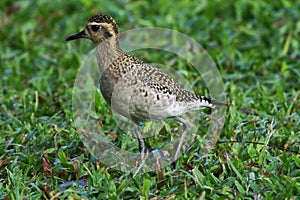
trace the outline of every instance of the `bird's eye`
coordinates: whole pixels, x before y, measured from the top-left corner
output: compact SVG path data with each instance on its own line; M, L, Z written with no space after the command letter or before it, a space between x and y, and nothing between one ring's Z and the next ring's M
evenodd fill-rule
M100 27L99 25L92 25L91 28L94 32L98 31Z

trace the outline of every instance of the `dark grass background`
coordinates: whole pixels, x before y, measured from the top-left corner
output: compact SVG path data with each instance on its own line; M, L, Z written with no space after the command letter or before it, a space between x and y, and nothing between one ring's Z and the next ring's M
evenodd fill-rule
M66 199L172 199L298 199L300 192L300 164L299 151L300 119L299 115L300 71L300 2L284 0L278 1L250 1L244 0L214 1L194 1L184 0L179 2L169 1L87 1L56 1L1 1L0 6L0 174L0 199ZM118 21L120 32L137 27L162 27L176 30L190 36L203 45L216 63L223 77L228 98L234 104L228 109L225 126L217 145L204 156L197 156L198 144L193 144L192 150L180 159L176 169L165 168L163 181L159 181L155 173L133 175L107 168L89 154L81 142L72 122L72 89L77 71L83 58L93 47L89 41L76 42L69 45L64 42L66 37L81 30L89 16L98 13L106 13L111 15ZM131 136L113 134L119 130L114 125L108 108L103 106L101 120L107 130L124 146L132 144ZM150 62L162 63L165 58L160 54L145 51L137 55ZM85 186L74 184L63 189L59 185L73 180L88 180ZM187 74L186 78L192 82L194 74ZM179 70L184 71L185 66L178 64Z

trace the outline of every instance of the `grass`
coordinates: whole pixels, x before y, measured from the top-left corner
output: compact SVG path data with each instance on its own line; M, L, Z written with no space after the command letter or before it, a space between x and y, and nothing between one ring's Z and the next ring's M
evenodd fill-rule
M298 199L300 192L300 161L299 154L300 114L299 110L300 60L300 3L286 0L278 1L221 1L217 0L196 2L186 0L176 3L169 1L91 1L56 1L49 3L42 1L1 1L0 6L1 27L0 32L0 152L0 199L81 199L157 199L161 198L196 199ZM179 161L175 169L168 167L164 169L163 181L159 181L155 172L134 175L108 168L90 154L81 141L72 121L72 89L78 68L85 55L93 46L86 40L67 46L64 40L67 36L80 30L88 18L94 13L107 13L115 17L118 22L121 31L139 27L161 27L173 29L188 35L203 45L216 63L223 77L226 92L233 105L228 108L225 125L218 143L204 155L198 155L199 147L196 141ZM109 107L104 107L100 116L106 131L118 134L116 141L120 146L131 146L132 139L117 128L110 115ZM153 52L143 51L142 56L148 61L160 63L163 55ZM192 72L185 77L193 83L195 76ZM74 184L64 187L60 185L75 180ZM80 180L87 180L85 186L79 185ZM185 65L179 65L179 71L184 69Z

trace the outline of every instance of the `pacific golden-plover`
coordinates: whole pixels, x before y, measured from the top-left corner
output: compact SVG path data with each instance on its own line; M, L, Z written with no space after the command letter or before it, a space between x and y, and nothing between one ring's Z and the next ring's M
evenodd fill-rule
M103 96L106 101L112 108L116 112L132 120L137 124L140 122L151 120L163 120L172 117L183 123L183 132L174 157L174 161L176 161L188 129L188 122L179 116L187 112L197 110L206 107L213 108L217 105L227 105L227 104L216 102L214 99L197 95L184 89L165 73L153 66L145 63L120 49L118 41L118 28L116 22L111 16L104 14L98 14L89 18L84 30L67 38L66 41L82 38L91 39L96 46L96 54L100 72L100 89ZM136 133L139 141L139 146L142 153L142 159L144 158L145 148L143 138L137 125Z

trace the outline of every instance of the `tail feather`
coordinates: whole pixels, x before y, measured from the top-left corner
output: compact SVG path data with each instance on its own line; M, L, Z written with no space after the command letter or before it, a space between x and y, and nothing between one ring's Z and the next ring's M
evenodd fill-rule
M228 106L231 104L219 102L212 98L207 97L203 96L198 96L199 101L200 101L198 105L200 107L205 107L214 108L216 106Z

